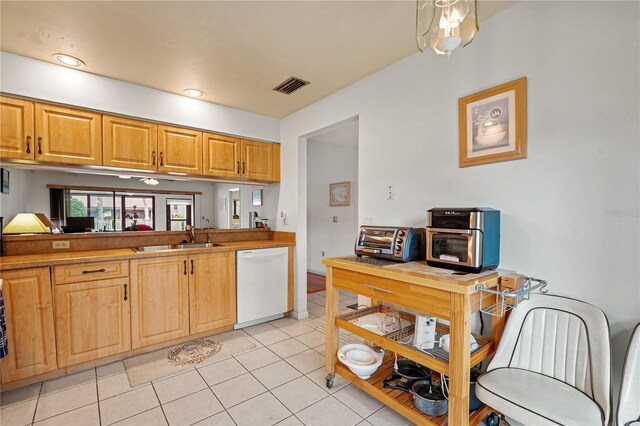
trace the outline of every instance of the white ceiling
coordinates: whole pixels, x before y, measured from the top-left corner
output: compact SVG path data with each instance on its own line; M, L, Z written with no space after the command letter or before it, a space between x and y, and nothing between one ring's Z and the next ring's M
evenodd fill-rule
M204 100L273 117L283 117L417 51L415 39L415 1L369 1L354 0L350 1L204 1L200 2L160 1L106 1L102 2L36 1L0 1L0 48L5 51L54 63L52 54L61 52L80 57L86 64L86 71L180 94L187 88L197 88L206 92ZM292 75L312 83L289 96L275 92L273 88ZM484 0L478 6L480 18L487 18L515 2Z

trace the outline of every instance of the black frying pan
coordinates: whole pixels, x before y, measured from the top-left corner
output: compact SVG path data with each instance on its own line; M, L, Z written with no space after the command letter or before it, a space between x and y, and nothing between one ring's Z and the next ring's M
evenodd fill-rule
M397 360L397 370L394 365L394 374L384 380L384 388L401 390L407 392L411 392L411 385L416 381L431 378L432 370L406 358L402 358Z

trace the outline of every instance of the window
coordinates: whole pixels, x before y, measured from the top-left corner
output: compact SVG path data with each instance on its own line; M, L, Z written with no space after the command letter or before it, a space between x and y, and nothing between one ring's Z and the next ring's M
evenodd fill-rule
M66 190L65 195L67 217L94 217L94 231L112 231L133 230L133 226L146 225L153 229L155 228L155 200L153 196L143 195L127 194L110 191L96 191Z
M188 199L167 199L167 206L166 211L167 219L166 230L177 231L185 230L187 225L192 223L192 200Z

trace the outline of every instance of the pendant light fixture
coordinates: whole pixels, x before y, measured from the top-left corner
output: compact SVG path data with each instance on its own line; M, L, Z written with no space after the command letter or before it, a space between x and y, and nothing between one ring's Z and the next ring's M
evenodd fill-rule
M437 54L450 56L453 51L460 45L464 47L472 41L478 29L476 9L476 0L417 0L416 31L416 38L419 50L423 52L429 47Z

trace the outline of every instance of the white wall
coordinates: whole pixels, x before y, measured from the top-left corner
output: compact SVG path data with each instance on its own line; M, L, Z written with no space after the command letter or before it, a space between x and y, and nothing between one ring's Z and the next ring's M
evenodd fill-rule
M358 227L357 195L358 191L358 153L357 146L343 146L327 143L308 140L307 153L308 157L307 172L307 231L307 270L319 274L325 275L325 267L321 263L324 251L326 257L331 257L349 255L353 253L354 242ZM329 184L344 181L351 181L351 201L350 206L329 207ZM339 222L333 223L333 216L337 216Z
M278 211L288 211L289 225L278 224L278 230L298 232L296 291L296 311L306 311L304 293L307 265L306 252L306 142L305 135L349 117L359 116L359 217L370 216L376 224L425 225L425 210L435 206L490 206L502 210L502 267L549 280L551 292L586 300L602 308L610 320L616 388L631 328L640 320L639 176L639 91L640 73L639 2L602 2L521 2L481 23L481 29L471 46L456 51L449 60L427 52L410 56L282 120L282 179ZM522 76L528 77L528 159L458 169L458 98ZM385 200L385 184L396 184L395 201ZM611 43L607 30L615 30L615 44Z
M111 176L102 176L70 173L14 169L9 169L11 177L11 194L0 197L0 216L4 216L5 226L18 212L41 212L50 215L49 192L47 184L89 186L138 189L142 192L149 189L158 190L168 190L194 192L200 192L203 194L196 196L196 204L194 212L196 227L202 227L206 226L206 220L201 220L203 216L214 224L214 183L202 181L187 182L181 181L170 182L162 180L159 185L151 187L134 178L126 180ZM154 194L156 209L156 230L166 230L166 198L181 198L175 195Z
M5 52L0 52L0 92L72 105L125 115L253 138L279 142L279 119L272 118L150 88L24 57Z

